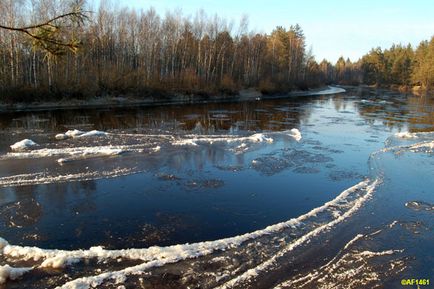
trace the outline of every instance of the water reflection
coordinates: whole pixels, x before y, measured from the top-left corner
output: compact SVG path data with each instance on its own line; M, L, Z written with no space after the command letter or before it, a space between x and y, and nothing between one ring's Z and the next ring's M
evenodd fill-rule
M172 130L177 129L192 130L200 128L210 131L245 130L258 130L273 129L277 130L295 126L301 121L309 117L310 113L308 104L312 98L287 101L275 100L269 100L265 102L242 102L218 104L214 103L205 104L132 108L116 108L109 110L99 109L50 111L40 112L30 112L0 113L0 128L4 131L14 131L21 132L36 131L53 132L62 131L67 128L108 130L121 129L151 129Z
M311 118L312 109L317 105L321 106L330 100L330 96L304 97L288 100L271 100L217 104L213 103L193 105L188 105L128 108L60 110L36 112L28 112L0 113L0 127L3 132L59 132L71 128L86 130L94 129L103 130L124 130L133 129L138 131L146 129L173 130L183 129L188 131L205 132L249 130L281 130L298 126L298 124ZM412 129L419 131L423 130L420 125L434 127L433 97L429 95L418 96L394 93L369 89L355 89L344 95L337 95L332 98L334 108L338 111L347 111L348 99L353 99L357 102L358 112L369 121L376 120L384 121L384 125L392 127L399 127L408 121Z
M109 247L140 247L215 239L243 233L300 215L328 201L341 191L359 181L367 174L366 161L372 152L382 148L382 143L393 130L434 130L433 98L374 91L370 89L358 89L341 95L230 103L126 108L4 113L0 113L0 154L9 152L9 145L26 137L34 139L43 148L65 148L119 145L143 145L143 151L80 160L60 165L55 157L19 160L0 160L0 178L27 174L32 179L55 177L86 173L85 177L36 185L16 186L0 188L0 230L4 238L14 242L53 248L79 248L102 244ZM226 136L249 136L253 131L265 132L274 142L208 142L197 145L175 146L172 138L188 138L190 134ZM111 135L105 138L55 141L54 134L69 129L109 131ZM280 132L294 128L301 129L303 137L300 143ZM122 174L104 174L123 170ZM160 151L148 150L159 145Z
M409 94L401 94L389 92L383 92L379 95L369 95L369 98L362 98L367 94L359 93L358 95L362 99L358 103L358 111L368 122L373 123L376 121L380 121L383 125L401 130L408 130L411 132L415 132L434 131L434 99L432 95L424 95L420 96Z

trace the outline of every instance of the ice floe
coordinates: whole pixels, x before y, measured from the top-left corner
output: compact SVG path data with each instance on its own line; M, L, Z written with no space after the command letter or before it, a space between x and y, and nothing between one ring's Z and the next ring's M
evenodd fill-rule
M76 137L83 134L85 132L75 129L73 130L69 130L64 134L68 137Z
M58 140L62 140L70 138L82 138L89 137L102 136L106 136L109 134L106 132L95 130L90 131L86 132L79 130L75 129L73 130L68 130L68 131L64 133L56 134L55 138Z
M107 148L97 149L95 150L91 149L82 151L84 152L77 151L73 153L71 157L60 158L56 161L61 164L69 162L76 160L80 160L94 157L111 156L115 156L127 152L127 150L121 148L117 148L105 147Z
M7 280L15 280L17 279L26 273L32 270L32 268L31 267L27 268L28 267L19 268L15 268L8 265L2 265L4 266L0 266L0 285L6 283Z
M199 144L211 144L219 142L233 143L234 142L243 142L248 141L257 143L262 142L273 143L273 138L269 137L262 133L256 133L249 136L234 136L230 135L226 136L222 135L188 135L183 139L179 139L172 142L172 145L187 145L196 146Z
M95 130L91 130L93 131L86 132L77 136L77 137L82 138L86 137L101 136L107 136L108 134L108 133L101 131Z
M395 133L395 136L399 138L406 139L417 139L418 137L419 136L415 133L405 132L398 132L400 133Z
M143 150L142 145L137 145L113 146L110 145L106 146L79 147L65 148L46 148L33 150L29 151L13 152L7 153L6 155L0 156L0 159L25 159L32 158L55 157L61 156L66 157L72 157L77 159L81 157L83 158L95 156L104 156L117 155L121 154L125 152L142 152Z
M182 146L187 145L196 146L200 144L211 144L219 142L229 143L240 143L240 145L244 147L246 142L257 143L265 142L266 143L274 143L273 135L286 135L290 136L296 140L296 141L300 141L302 137L301 133L298 129L294 128L293 129L279 132L261 133L255 133L249 136L225 135L187 135L183 138L173 140L171 145L175 145Z
M37 143L29 139L25 139L23 140L18 142L10 146L10 148L14 151L22 151L27 150L32 147L37 146Z
M24 174L2 177L0 177L0 187L6 187L21 186L41 184L61 183L65 182L76 181L85 181L98 179L105 178L113 178L128 175L134 173L141 172L135 168L118 168L120 167L111 170L97 171L93 171L78 173L72 173L61 175L50 174L43 172L38 173Z
M406 207L416 211L434 211L434 204L426 203L428 202L418 201L409 201L411 202L406 202L405 205Z
M298 129L294 128L292 129L288 132L288 135L292 137L297 141L299 142L302 138L301 132Z
M157 146L151 149L153 152L157 152L161 151L161 146Z
M410 146L409 149L414 152L420 151L421 149L426 151L427 152L433 152L434 148L434 141L429 141L427 142L416 143L416 144Z
M64 140L68 138L69 137L65 134L61 133L60 134L56 134L55 137L55 139L60 140Z
M240 138L241 141L245 140L249 140L255 142L265 142L272 143L273 141L273 139L265 136L264 134L260 133L256 133L249 137L245 138Z
M375 153L382 153L392 151L398 154L405 152L415 152L434 153L434 142L433 140L434 136L434 132L417 132L413 133L407 132L399 132L390 137L385 141L386 147Z

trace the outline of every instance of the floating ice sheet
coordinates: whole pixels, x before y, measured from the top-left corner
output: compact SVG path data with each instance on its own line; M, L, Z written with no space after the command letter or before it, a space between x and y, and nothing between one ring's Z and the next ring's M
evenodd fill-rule
M35 146L37 146L37 144L33 141L29 139L25 139L23 140L18 142L10 146L10 148L14 151L23 151Z

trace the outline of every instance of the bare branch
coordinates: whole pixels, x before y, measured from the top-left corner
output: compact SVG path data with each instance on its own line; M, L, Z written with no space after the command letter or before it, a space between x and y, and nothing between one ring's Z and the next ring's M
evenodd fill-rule
M32 25L20 27L13 27L2 25L0 25L0 29L4 29L6 30L20 32L25 34L34 40L34 45L39 47L51 54L63 54L65 47L75 53L80 46L80 42L73 38L66 41L60 38L60 33L64 26L65 22L69 20L80 25L86 20L87 20L89 11L85 11L79 8L71 12L60 15L46 21Z

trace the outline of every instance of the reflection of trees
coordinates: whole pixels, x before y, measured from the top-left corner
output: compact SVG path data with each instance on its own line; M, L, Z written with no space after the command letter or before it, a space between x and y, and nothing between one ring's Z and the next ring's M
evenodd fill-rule
M166 166L172 169L179 171L186 171L190 170L195 171L201 171L204 169L205 165L210 163L214 165L222 162L226 160L227 154L224 147L212 145L208 146L202 146L196 149L191 149L185 148L180 154L179 152L171 154L167 154L164 156L160 156L159 160L151 170L155 170L158 171L161 167Z
M53 123L50 119L50 113L32 113L16 112L14 113L10 112L8 113L4 113L0 114L0 128L4 130L7 129L11 129L15 131L18 130L40 130L53 129Z
M415 132L424 131L434 131L434 97L427 95L418 97L414 96L409 98L408 105L415 111L409 119L410 127L411 131ZM425 127L421 127L420 125L424 126L429 124L429 128Z
M392 128L401 128L406 125L408 125L410 131L414 132L432 130L434 129L434 99L429 96L416 96L412 95L406 96L401 95L397 96L393 95L387 99L388 103L379 103L384 99L372 99L373 102L368 104L359 104L356 106L361 116L367 121L372 123L377 120L382 122L386 126Z
M55 183L48 185L43 185L44 189L43 199L41 201L43 205L55 210L64 212L69 212L73 213L72 208L78 205L83 202L87 203L90 202L95 203L92 197L97 190L97 186L95 181L89 180L91 181L81 181L61 183ZM95 204L91 205L96 208Z
M336 111L345 110L347 105L348 101L341 96L340 95L336 95L336 96L332 98L333 103Z
M198 127L198 123L204 130L211 131L226 131L235 132L239 130L282 130L298 126L307 109L307 107L298 102L285 102L281 100L272 100L261 102L251 102L224 104L212 104L208 105L206 110L192 119L185 118L185 115L192 115L198 112L194 108L185 110L184 113L177 117L181 120L183 124L182 128L186 130L193 130Z
M358 110L361 116L365 118L367 121L372 123L376 120L381 121L386 126L392 128L401 128L407 124L410 131L414 132L432 130L434 129L434 113L433 109L434 101L431 97L423 97L409 96L406 104L398 103L393 103L385 105L373 104L375 105L358 105Z
M227 131L236 129L251 130L281 130L298 125L301 119L308 117L309 113L307 104L311 100L308 96L295 99L287 100L272 100L230 103L219 103L197 104L133 108L95 109L80 109L43 112L23 112L0 114L0 128L19 130L38 129L46 131L61 131L67 128L98 129L102 130L117 129L157 129L174 130L178 129L193 130L199 122L206 131Z

